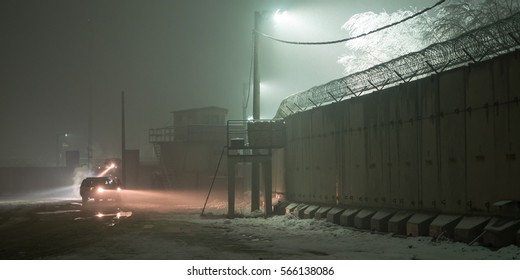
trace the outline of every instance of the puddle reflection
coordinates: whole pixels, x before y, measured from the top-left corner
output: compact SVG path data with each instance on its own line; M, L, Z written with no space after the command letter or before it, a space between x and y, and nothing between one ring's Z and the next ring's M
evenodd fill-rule
M132 212L130 211L120 211L116 213L102 213L100 212L95 215L95 216L99 218L108 217L112 217L115 219L119 219L123 217L124 218L132 216Z
M75 218L75 220L95 219L100 221L108 226L115 226L121 220L132 216L133 212L129 211L122 210L117 202L111 202L109 201L104 203L91 203L83 204L81 211L83 215L80 217Z
M107 226L114 226L119 222L121 218L127 218L133 215L131 211L119 211L115 213L105 213L99 212L94 216L100 219L104 222L105 222Z

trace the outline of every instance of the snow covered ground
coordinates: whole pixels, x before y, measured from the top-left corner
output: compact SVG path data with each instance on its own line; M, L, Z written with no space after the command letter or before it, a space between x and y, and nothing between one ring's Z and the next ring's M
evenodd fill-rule
M260 218L220 219L213 220L201 219L194 219L193 222L225 228L228 235L232 238L240 238L249 241L252 246L260 250L266 248L271 251L286 254L288 258L315 259L363 260L396 259L461 260L484 259L493 260L504 259L511 260L520 259L520 247L513 245L493 251L485 247L476 245L470 246L463 243L448 241L435 241L430 237L415 237L399 238L387 233L374 233L347 228L321 220L307 219L299 219L283 216L278 216L266 219Z
M248 205L237 203L237 210L243 214L244 218L227 219L224 215L227 209L224 202L216 200L210 201L205 217L200 217L200 201L184 198L170 208L166 208L166 201L172 201L164 195L147 194L154 203L147 204L140 209L132 209L137 213L144 210L160 209L139 233L120 234L112 240L103 241L94 248L87 248L59 258L65 261L0 261L0 269L8 275L15 275L27 279L48 273L55 279L70 279L73 274L75 279L90 279L92 273L76 275L85 265L98 267L97 271L102 273L102 279L141 279L145 277L156 279L211 279L206 276L188 276L186 270L193 267L229 267L244 266L250 269L257 267L266 267L278 272L270 276L245 277L227 276L237 279L286 279L291 276L280 276L280 267L309 266L334 267L337 274L317 277L301 276L306 279L345 279L364 276L383 277L387 279L402 279L405 275L427 279L452 276L476 279L488 279L492 277L507 276L518 264L515 260L520 258L520 247L512 245L495 251L477 244L471 245L445 240L435 241L428 237L399 238L386 233L375 233L348 228L319 220L280 216L268 218L254 217L256 213L248 213ZM178 234L180 229L168 227L169 224L181 224L189 230L207 230L209 237L241 245L244 250L219 250L203 244L198 246L188 245L177 239L159 239L143 233L157 231L161 228L172 234ZM127 248L132 254L123 259L136 259L137 263L133 261L67 261L80 255L84 259L120 259L116 253L112 255L109 249L114 243ZM28 201L1 203L4 208L29 203ZM126 268L115 273L112 268L115 264ZM158 208L159 196L164 199L165 204ZM142 261L142 259L156 259L164 261ZM35 269L23 270L28 264ZM46 203L50 200L37 200L37 203ZM411 260L430 260L417 262ZM214 279L225 279L213 276ZM484 262L474 260L489 260ZM49 202L56 203L56 199Z
M191 194L176 194L169 197L167 193L146 192L139 194L140 199L139 204L131 202L124 210L137 212L144 211L158 212L150 224L150 230L154 230L153 222L160 222L165 225L179 223L214 231L212 233L223 239L246 245L251 252L265 252L260 254L232 253L203 247L197 248L199 259L231 259L302 259L355 260L470 260L520 260L520 247L513 245L496 250L489 249L476 243L471 246L467 244L448 240L435 240L430 237L396 237L389 233L376 233L349 228L330 223L324 220L306 219L284 216L264 218L255 213L250 213L248 202L238 201L236 209L242 218L229 219L224 216L227 211L225 200L210 200L204 216L200 217L202 203ZM161 240L142 238L138 236L128 236L134 249L139 252L146 252L146 255L136 255L134 259L171 259L166 248L172 248L171 241L166 239L160 245ZM38 200L24 200L1 202L0 206L4 209L27 203L56 203L59 198L47 198ZM90 259L118 259L117 256L101 255L93 249L91 255L87 252L80 252ZM164 248L164 250L149 250L153 248ZM148 202L143 201L142 197L147 197ZM193 256L186 254L186 259ZM68 197L67 201L75 201ZM67 260L69 255L62 258ZM182 256L174 259L183 259ZM73 255L69 259L75 259Z
M520 247L512 246L495 251L476 245L472 246L447 241L433 242L427 237L405 238L397 238L387 234L376 234L349 229L320 220L303 220L282 216L267 218L248 218L228 219L216 217L212 218L198 218L198 213L171 216L171 221L184 221L197 224L207 228L219 228L229 239L250 244L249 252L258 252L265 251L277 258L267 258L263 260L250 259L255 255L242 252L217 251L209 247L201 246L191 246L187 248L184 244L165 239L162 243L154 239L119 236L120 240L132 241L131 249L136 255L137 261L33 261L0 263L1 268L6 274L29 279L44 275L57 279L90 279L94 275L102 279L229 279L301 279L366 279L396 279L419 278L423 280L430 279L449 278L494 279L508 277L516 273L518 262L514 260L520 257ZM238 270L244 267L249 271L258 268L269 269L271 276L228 276L189 275L187 271L194 268L203 269L221 269L232 268ZM315 267L333 269L335 275L293 276L281 275L281 269ZM89 254L92 259L112 258L98 248L88 248L80 254ZM180 260L164 261L175 251L180 249L185 256L208 256L208 259L200 258L192 259L185 257ZM95 267L91 273L77 273L86 267ZM156 261L144 261L140 258L160 259ZM411 261L417 259L428 259L428 261ZM31 270L24 270L29 263ZM63 256L65 260L74 256Z

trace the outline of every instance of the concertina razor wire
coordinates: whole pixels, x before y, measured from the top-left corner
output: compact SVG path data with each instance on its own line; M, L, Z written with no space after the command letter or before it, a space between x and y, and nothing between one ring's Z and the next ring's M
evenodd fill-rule
M431 45L422 50L410 53L381 64L372 67L366 70L355 73L289 96L281 102L274 119L281 119L301 111L305 111L315 107L359 96L374 91L380 90L387 86L409 81L432 74L455 68L468 63L482 61L510 51L516 47L520 46L520 12L489 25L468 32L447 41Z

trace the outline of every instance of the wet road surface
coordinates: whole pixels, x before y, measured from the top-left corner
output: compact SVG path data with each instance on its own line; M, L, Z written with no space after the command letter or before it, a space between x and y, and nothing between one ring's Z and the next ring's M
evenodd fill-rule
M17 204L0 207L0 256L4 259L39 259L62 255L81 247L88 246L107 234L107 226L117 224L121 219L103 218L95 220L98 210L91 207L83 207L81 202L69 201L62 202ZM102 209L107 212L115 213L114 209Z
M433 240L427 237L396 238L391 234L360 231L329 223L323 220L303 219L281 216L266 219L248 215L242 219L226 219L223 214L228 212L222 199L211 201L204 217L200 216L205 194L131 191L121 202L109 201L95 202L91 200L84 205L77 199L46 201L0 201L0 259L103 260L107 259L130 260L254 260L262 259L283 260L327 259L331 260L366 259L469 259L520 259L520 247L513 245L495 251L481 246L473 246L448 240ZM250 209L241 205L240 209Z
M170 259L207 259L235 257L244 258L257 258L257 256L249 256L247 248L239 249L243 246L235 240L221 236L224 229L193 222L190 220L200 220L200 203L193 206L187 196L176 196L178 200L172 200L168 195L147 193L145 199L133 200L131 196L121 202L109 201L94 202L92 199L83 205L80 200L67 200L48 202L36 202L0 203L0 259Z

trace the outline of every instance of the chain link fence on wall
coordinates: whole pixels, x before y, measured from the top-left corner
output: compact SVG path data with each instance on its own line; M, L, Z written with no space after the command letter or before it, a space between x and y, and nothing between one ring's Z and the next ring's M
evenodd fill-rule
M475 63L510 51L516 47L520 46L520 12L488 26L482 27L441 43L434 44L420 51L411 53L373 67L330 82L290 96L282 101L274 118L278 119L286 117L292 114L326 104L362 95L397 83L406 82L431 74L437 73L469 63Z

